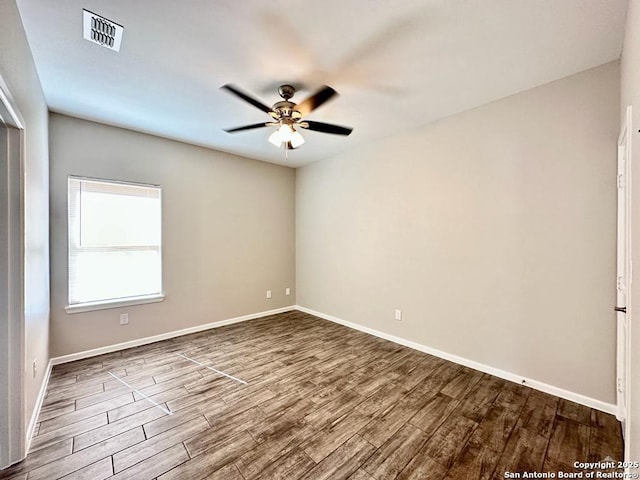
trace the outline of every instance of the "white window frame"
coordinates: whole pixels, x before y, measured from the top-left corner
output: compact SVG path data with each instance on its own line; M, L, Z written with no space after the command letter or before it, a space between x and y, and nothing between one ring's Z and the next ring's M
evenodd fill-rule
M160 292L152 294L110 299L79 303L69 303L69 291L67 296L69 304L65 308L66 312L69 314L116 308L128 306L162 302L165 297L163 289L162 274L162 246L160 243ZM105 179L74 176L70 175L68 178L67 191L68 199L70 194L70 180L98 182L109 184L120 184L130 186L137 186L151 188L157 188L159 191L161 206L162 204L162 191L160 186L156 185ZM69 263L72 238L71 228L73 227L68 223L68 239L67 243L68 251L67 265L69 268ZM68 202L67 207L67 219L69 223L69 208L70 204ZM67 286L69 289L69 270L67 273ZM160 219L160 227L162 231L162 219Z

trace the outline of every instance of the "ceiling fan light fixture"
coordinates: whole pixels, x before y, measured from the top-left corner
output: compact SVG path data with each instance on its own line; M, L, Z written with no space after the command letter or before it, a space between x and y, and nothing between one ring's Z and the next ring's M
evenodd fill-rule
M277 147L280 147L283 141L280 134L279 130L276 130L269 136L268 141L272 144Z
M287 123L283 124L276 130L270 135L268 141L275 146L280 147L284 141L284 143L291 143L292 148L296 148L303 144L305 141L301 134L295 130L293 126Z
M292 134L291 135L290 141L293 148L297 148L304 143L306 142L300 133L294 130Z
M291 140L291 137L294 131L292 126L286 123L280 126L278 130L279 134L282 139L282 141L287 142Z

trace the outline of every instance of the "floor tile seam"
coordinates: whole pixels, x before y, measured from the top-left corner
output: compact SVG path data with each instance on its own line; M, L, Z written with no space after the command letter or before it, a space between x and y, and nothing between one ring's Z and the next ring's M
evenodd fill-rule
M85 418L77 422L74 422L51 431L38 436L34 436L32 440L41 439L45 435L56 432L56 431L86 420L94 419L99 416L106 415L107 412L102 412L97 414L90 417ZM89 433L90 432L97 429L109 425L107 416L107 424L98 426L74 435L67 436L59 441L63 441L69 438L74 438L85 433ZM33 448L28 452L30 454L39 450L46 448L47 444L45 446L34 449ZM52 445L58 442L53 442ZM33 441L31 446L33 447Z
M111 455L113 466L113 475L118 475L152 458L157 456L178 445L182 445L188 455L188 451L184 443L189 439L185 439L185 440L175 443L154 453L154 454L141 459L123 469L116 472L115 469L115 456L119 453L123 453L126 449ZM134 447L137 445L141 445L149 439L132 446L128 448ZM163 472L157 476L167 473Z

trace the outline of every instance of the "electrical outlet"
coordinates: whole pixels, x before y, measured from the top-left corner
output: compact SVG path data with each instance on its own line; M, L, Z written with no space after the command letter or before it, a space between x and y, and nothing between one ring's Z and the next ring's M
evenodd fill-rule
M34 358L32 366L32 370L33 378L36 378L37 372L37 359Z
M402 310L400 309L396 309L395 312L395 320L400 321L402 320Z
M271 290L267 290L266 293L266 297L267 299L271 299L272 297L272 292Z
M122 313L124 314L120 314L120 323L121 325L125 325L129 323L129 320L128 313Z
M288 295L286 296L290 295L291 291L291 290L288 286L285 290L285 295Z

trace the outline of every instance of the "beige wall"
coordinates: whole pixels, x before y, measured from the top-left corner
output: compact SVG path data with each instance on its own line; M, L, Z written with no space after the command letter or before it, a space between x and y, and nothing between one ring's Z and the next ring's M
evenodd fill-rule
M24 201L24 250L25 356L28 364L25 376L25 391L27 423L34 409L37 396L43 381L49 357L48 345L49 327L49 246L48 185L48 113L40 83L16 4L14 0L0 0L0 74L7 85L25 122L24 177L23 191ZM35 378L31 375L31 363L35 358L40 368Z
M51 194L51 355L59 356L235 317L295 304L294 229L295 171L291 169L147 135L56 114L50 116ZM163 277L166 300L159 303L67 315L64 308L67 304L67 219L66 200L68 175L75 175L161 185L163 205ZM119 313L129 312L130 325L119 326ZM265 299L266 289L273 290L273 299ZM285 296L285 287L292 287L292 296Z
M619 81L619 64L615 62L492 103L414 131L408 124L406 133L296 170L296 254L298 305L605 402L615 403L615 317L611 308L614 303L616 202L615 187ZM395 308L403 309L403 321L394 321Z
M627 105L631 105L634 113L632 135L631 139L633 144L632 153L632 207L631 214L632 258L637 265L640 258L640 211L637 207L640 203L640 140L638 133L640 127L640 2L636 0L630 0L628 5L626 30L621 65L621 113L625 113ZM630 332L631 336L631 383L630 387L631 399L629 407L631 432L627 439L627 458L632 460L640 457L640 328L637 323L640 318L640 269L636 267L633 271L631 299L628 305L629 318L631 322Z

